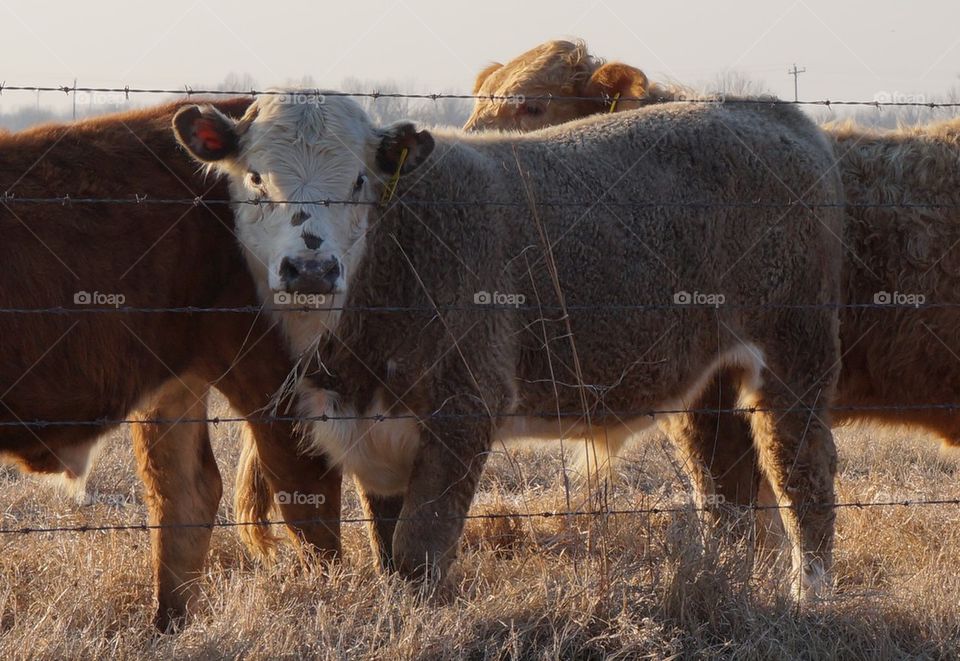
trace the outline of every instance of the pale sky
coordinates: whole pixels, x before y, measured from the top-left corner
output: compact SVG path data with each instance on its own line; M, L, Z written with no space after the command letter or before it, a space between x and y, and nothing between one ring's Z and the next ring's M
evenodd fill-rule
M793 80L786 71L795 62L808 71L800 77L800 99L874 99L878 93L939 95L960 83L960 4L957 0L769 0L662 2L619 0L542 1L506 0L389 0L292 2L281 0L202 0L49 2L41 0L0 0L0 79L9 84L78 84L92 86L196 86L219 83L229 72L249 73L263 88L310 74L319 86L338 88L345 77L396 81L403 90L470 92L476 72L492 60L506 60L548 38L584 37L595 54L641 67L651 77L695 85L731 68L757 79L783 98L793 98ZM0 98L0 111L36 102L36 95L5 91ZM61 107L66 97L61 93L42 96L41 106Z

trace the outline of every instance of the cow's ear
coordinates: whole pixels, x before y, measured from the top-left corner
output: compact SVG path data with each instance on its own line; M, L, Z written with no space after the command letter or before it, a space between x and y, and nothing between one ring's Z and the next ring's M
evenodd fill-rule
M218 161L235 156L239 148L239 137L235 121L211 106L201 106L193 105L181 108L173 117L173 129L178 141L185 147L190 154L200 161L209 163Z
M476 95L481 89L486 80L494 73L504 66L500 63L493 62L480 72L476 78L472 94Z
M649 85L648 77L639 69L620 63L607 63L597 68L592 75L587 84L585 91L586 96L598 98L598 102L608 105L615 99L621 97L630 98L641 98L647 96ZM618 109L624 109L633 108L639 105L635 100L616 104Z
M434 148L435 144L433 136L426 130L417 131L415 125L409 122L399 122L380 131L380 142L376 156L377 167L384 173L394 174L401 165L401 159L403 159L402 166L399 173L404 174L415 169L428 159ZM405 159L403 153L406 149Z

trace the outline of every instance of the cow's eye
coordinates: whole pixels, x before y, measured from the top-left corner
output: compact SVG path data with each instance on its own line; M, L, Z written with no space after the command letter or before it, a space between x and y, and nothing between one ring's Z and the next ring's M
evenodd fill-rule
M545 109L542 105L531 103L522 103L519 108L521 114L534 117L538 116L544 113Z
M359 173L357 178L354 184L353 192L355 193L360 191L366 182L367 178L363 173Z
M250 183L254 186L258 186L262 185L262 178L259 172L251 170L248 174L249 174Z

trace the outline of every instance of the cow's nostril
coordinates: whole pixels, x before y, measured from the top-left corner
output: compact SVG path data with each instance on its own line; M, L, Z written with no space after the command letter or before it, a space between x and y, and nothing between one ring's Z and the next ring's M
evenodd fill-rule
M279 275L284 282L289 282L297 278L301 273L293 261L288 257L284 257L279 268Z
M333 279L340 277L341 269L339 261L334 258L324 271L324 276L328 278Z

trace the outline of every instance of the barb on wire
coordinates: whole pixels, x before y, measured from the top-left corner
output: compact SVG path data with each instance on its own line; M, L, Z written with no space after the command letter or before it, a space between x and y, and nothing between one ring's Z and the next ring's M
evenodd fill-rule
M48 533L78 533L120 531L145 531L166 529L221 528L279 525L293 526L362 524L374 521L368 517L320 517L312 519L243 521L217 521L210 523L157 524L142 523L136 524L56 526L25 526L0 528L0 534L13 535L22 535ZM545 519L578 516L605 517L611 516L652 515L710 511L709 507L683 506L614 509L565 510L507 513L482 513L453 517L387 517L377 520L390 522L427 520L434 522L441 520ZM856 508L854 509L960 505L960 498L950 499L933 499L873 501L853 501L829 504L832 509ZM790 509L789 505L744 504L740 505L730 505L745 512Z
M620 96L619 102L632 101L649 104L676 101L715 104L723 103L777 105L822 106L861 106L878 108L891 107L960 108L960 102L853 100L787 100L770 97L750 98L730 98L720 95L699 97L685 97L672 100L653 100L648 97ZM200 95L213 96L286 96L291 95L291 90L274 89L254 90L195 89L187 85L177 88L160 88L121 86L94 87L71 85L50 86L40 85L4 85L0 89L4 91L85 93L161 94L191 97ZM471 100L516 101L517 96L486 95L436 92L426 93L383 92L377 90L365 91L294 90L299 97L345 97L379 99L418 99L435 101L447 99ZM609 103L609 96L553 95L526 95L525 100L556 101L601 101Z

